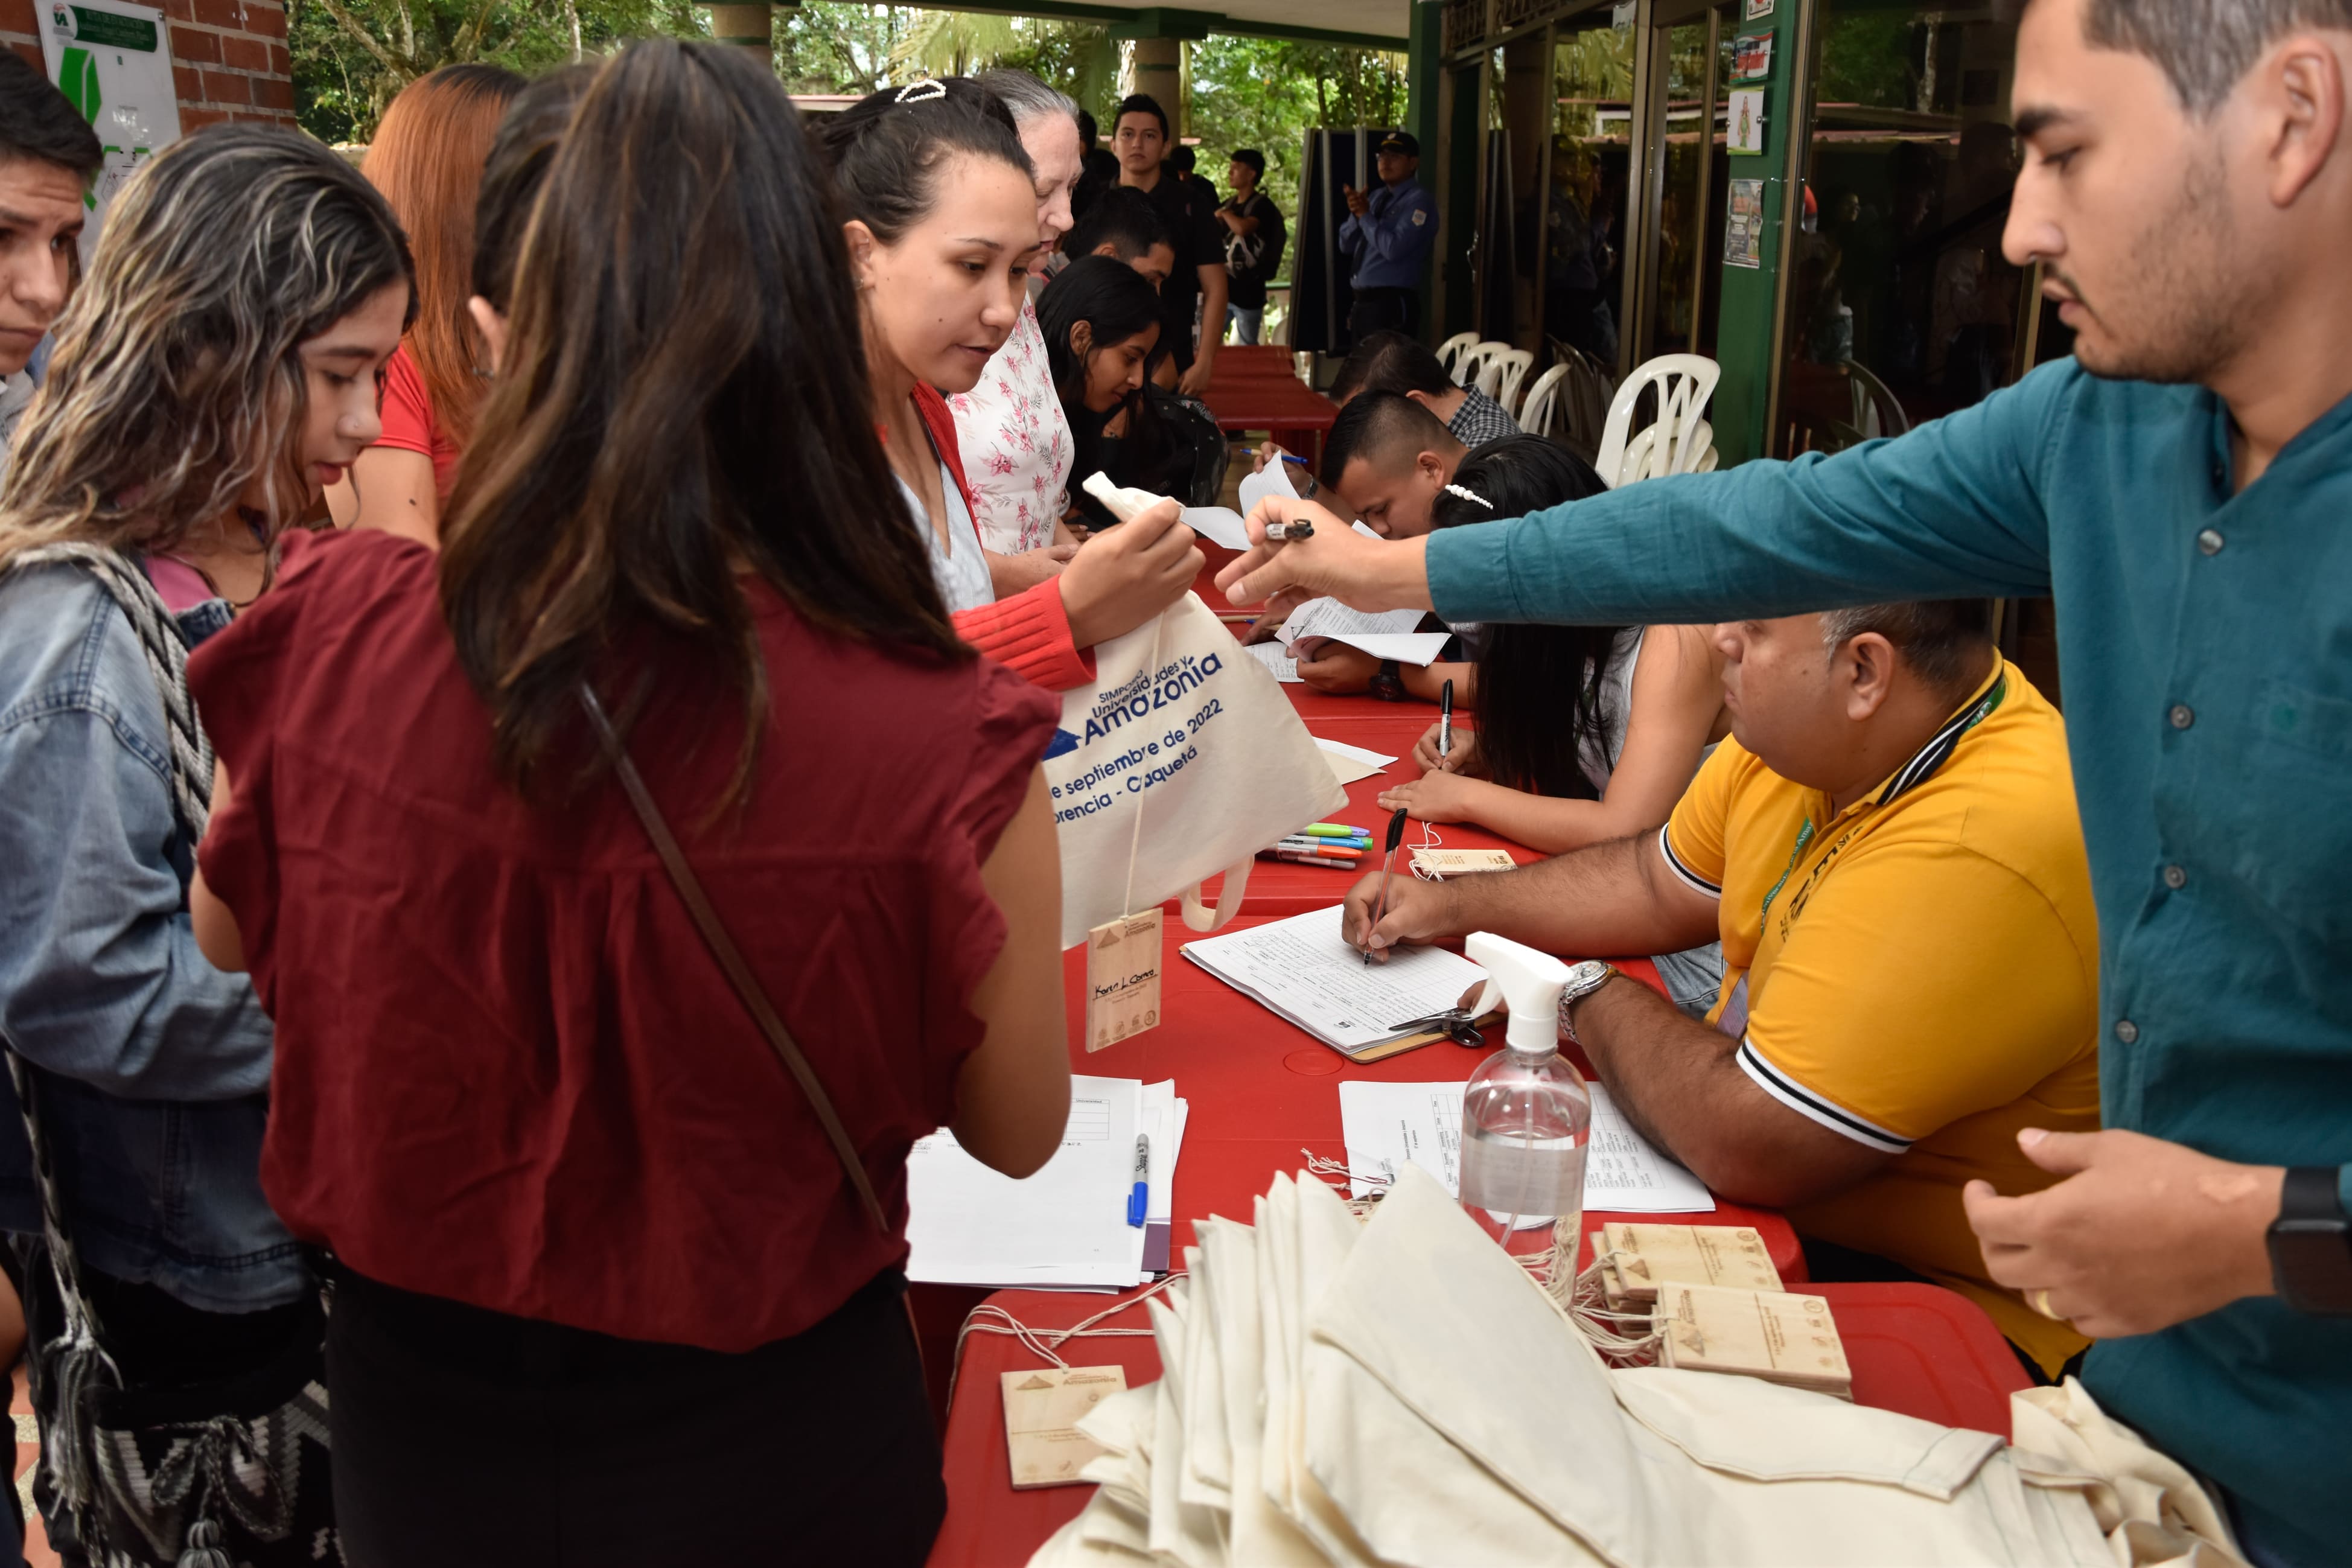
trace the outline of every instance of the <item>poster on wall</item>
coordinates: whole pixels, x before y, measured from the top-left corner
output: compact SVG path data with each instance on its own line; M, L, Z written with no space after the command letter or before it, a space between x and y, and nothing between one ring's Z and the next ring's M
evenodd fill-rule
M1745 81L1763 79L1769 76L1773 37L1770 34L1739 37L1734 40L1733 74L1735 79Z
M1730 155L1759 155L1764 152L1763 129L1765 93L1760 89L1738 89L1728 92L1727 109L1727 150Z
M1742 21L1752 22L1769 18L1773 15L1775 0L1743 0Z
M1724 265L1759 269L1762 246L1764 180L1760 179L1733 179L1728 182Z
M92 126L104 150L104 163L85 201L91 213L79 242L85 266L89 261L110 200L141 163L178 138L182 130L162 10L119 0L47 0L42 46L50 79Z

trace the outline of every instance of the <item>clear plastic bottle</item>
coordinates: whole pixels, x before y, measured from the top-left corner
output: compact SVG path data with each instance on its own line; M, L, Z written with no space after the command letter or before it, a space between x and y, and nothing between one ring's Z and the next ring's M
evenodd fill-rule
M1482 1228L1512 1253L1542 1251L1551 1246L1555 1223L1565 1220L1570 1236L1580 1234L1585 1163L1591 1127L1591 1093L1579 1069L1558 1052L1558 1002L1570 973L1558 959L1484 931L1467 938L1465 952L1486 969L1510 1005L1506 1047L1485 1060L1465 1086L1460 1164L1460 1202Z

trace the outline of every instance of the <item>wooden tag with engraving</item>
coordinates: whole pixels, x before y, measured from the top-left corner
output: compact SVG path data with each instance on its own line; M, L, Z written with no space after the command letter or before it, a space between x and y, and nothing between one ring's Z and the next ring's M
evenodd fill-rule
M1161 964L1163 958L1163 915L1159 908L1141 913L1122 917L1092 929L1087 937L1087 1050L1096 1052L1157 1026L1160 1020Z
M1663 1332L1661 1365L1743 1374L1851 1399L1851 1371L1827 1301L1819 1296L1690 1285L1670 1280L1660 1283L1655 1316Z
M1016 1490L1079 1483L1083 1468L1105 1450L1074 1428L1103 1399L1126 1389L1126 1369L1111 1365L1004 1373L1001 1375L1013 1489Z
M1441 880L1455 876L1491 871L1507 871L1515 868L1516 863L1507 851L1497 849L1434 848L1423 847L1412 850L1412 863L1414 868L1430 879Z

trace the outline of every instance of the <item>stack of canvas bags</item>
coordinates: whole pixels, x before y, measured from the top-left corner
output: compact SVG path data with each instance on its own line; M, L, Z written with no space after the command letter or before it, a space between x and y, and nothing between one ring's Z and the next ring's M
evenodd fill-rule
M2043 1564L2086 1568L2172 1562L2213 1568L2236 1563L2225 1525L2189 1475L2101 1415L2079 1385L2017 1395L2017 1430L2025 1447L1748 1378L1665 1369L1611 1370L1522 1268L1480 1234L1434 1181L1411 1166L1366 1225L1318 1180L1277 1178L1248 1225L1211 1219L1186 1255L1189 1288L1151 1310L1163 1378L1106 1401L1081 1426L1107 1452L1085 1472L1099 1491L1033 1559L1034 1565L1159 1563L1197 1568L1396 1564L1609 1564L1620 1568L1788 1564Z

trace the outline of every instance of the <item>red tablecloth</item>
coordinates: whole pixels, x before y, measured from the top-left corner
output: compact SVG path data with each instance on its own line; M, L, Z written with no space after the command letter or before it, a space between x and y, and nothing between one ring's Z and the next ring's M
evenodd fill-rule
M1276 443L1312 462L1319 458L1321 435L1328 432L1337 418L1337 405L1293 377L1245 373L1229 377L1223 374L1224 355L1221 353L1212 381L1202 396L1221 429L1230 435L1245 430L1265 430Z
M1226 381L1280 376L1298 380L1295 352L1284 345L1246 345L1228 344L1219 347L1213 364L1210 387L1213 392Z
M1931 1286L1898 1283L1846 1283L1806 1286L1830 1301L1853 1370L1855 1402L1935 1422L2009 1436L2008 1394L2030 1384L2015 1358L1985 1313L1962 1297ZM999 1373L1043 1364L1010 1337L975 1333L966 1342L962 1372L944 1438L949 1511L929 1562L935 1568L1014 1568L1085 1505L1094 1488L1071 1486L1015 1492L1010 1486ZM1074 1365L1122 1365L1131 1388L1154 1381L1160 1372L1155 1343L1149 1338L1089 1338L1067 1342L1061 1353ZM1102 1310L1103 1299L1042 1292L1007 1291L989 1299L1026 1324L1064 1327ZM1150 1327L1139 1305L1105 1321L1110 1327Z

